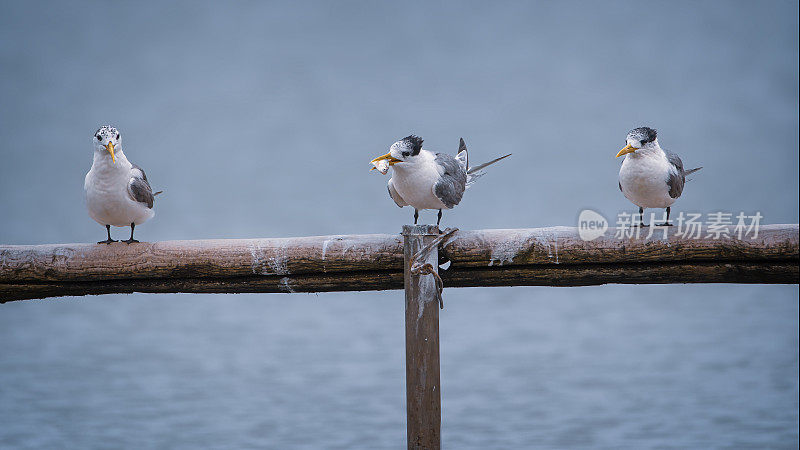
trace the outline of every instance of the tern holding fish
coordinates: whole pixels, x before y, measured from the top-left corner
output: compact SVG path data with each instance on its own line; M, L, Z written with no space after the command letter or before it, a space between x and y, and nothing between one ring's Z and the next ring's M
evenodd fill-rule
M419 210L426 209L438 209L437 226L441 223L442 209L451 209L459 204L466 189L478 178L483 175L482 169L511 155L511 153L475 167L470 167L467 149L464 140L460 139L459 149L456 156L448 154L431 152L422 148L423 139L413 134L393 143L389 152L372 160L373 167L383 174L387 173L390 167L394 170L393 175L388 182L389 195L399 207L410 206L414 207L414 225L418 222Z

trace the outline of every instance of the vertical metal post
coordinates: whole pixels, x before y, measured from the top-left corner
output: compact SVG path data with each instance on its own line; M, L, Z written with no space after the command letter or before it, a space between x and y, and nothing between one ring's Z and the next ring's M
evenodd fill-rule
M430 275L412 275L410 271L411 257L440 234L438 227L431 225L405 225L403 229L405 265L404 277L405 283L406 378L407 408L407 444L409 449L441 449L441 408L440 385L439 329L438 317L439 308L435 278ZM438 271L438 249L434 248L428 255L427 261Z

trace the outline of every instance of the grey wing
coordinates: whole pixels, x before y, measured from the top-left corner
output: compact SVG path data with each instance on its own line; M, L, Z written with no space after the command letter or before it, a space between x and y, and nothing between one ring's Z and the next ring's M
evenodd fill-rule
M128 185L128 192L131 199L138 202L146 204L148 208L152 209L154 202L154 196L150 185L143 169L133 163L131 173L132 175Z
M676 154L669 152L665 152L667 156L670 167L669 176L667 182L669 189L669 194L671 198L678 198L682 193L685 182L685 174L682 160Z
M444 203L447 208L452 208L458 204L462 198L467 185L467 173L460 161L451 155L440 153L435 153L435 161L440 177L434 186L434 194Z
M405 201L395 189L393 185L392 179L390 178L387 185L388 191L391 198L396 203L398 207L403 207L409 205Z

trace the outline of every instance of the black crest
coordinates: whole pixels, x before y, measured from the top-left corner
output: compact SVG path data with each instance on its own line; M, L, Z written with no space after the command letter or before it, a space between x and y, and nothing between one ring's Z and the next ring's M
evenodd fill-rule
M657 138L657 130L647 127L640 127L633 130L628 135L638 140L642 143L642 145L652 142Z
M408 155L413 156L418 155L422 148L423 139L415 135L411 135L401 139L403 145L407 150L402 152L405 154L408 153Z
M99 138L106 137L110 138L119 134L118 130L114 127L110 125L103 125L95 132L94 136Z

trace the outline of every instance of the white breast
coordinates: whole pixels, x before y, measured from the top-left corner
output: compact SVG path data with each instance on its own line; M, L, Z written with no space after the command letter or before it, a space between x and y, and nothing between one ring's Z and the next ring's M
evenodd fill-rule
M85 179L85 191L87 207L90 217L102 225L128 226L132 223L139 225L154 216L154 212L144 204L133 200L128 193L128 187L132 174L132 165L121 151L116 153L117 163L112 163L110 159L102 155L95 154L94 162Z
M673 204L675 200L669 196L669 187L667 183L669 176L670 166L665 154L661 151L643 149L626 155L619 172L619 182L624 196L639 207L646 208L665 208Z
M423 149L416 157L411 158L411 162L396 163L392 166L393 172L392 182L395 189L408 204L417 209L449 209L434 194L434 186L439 181L440 175L435 160L435 154Z

